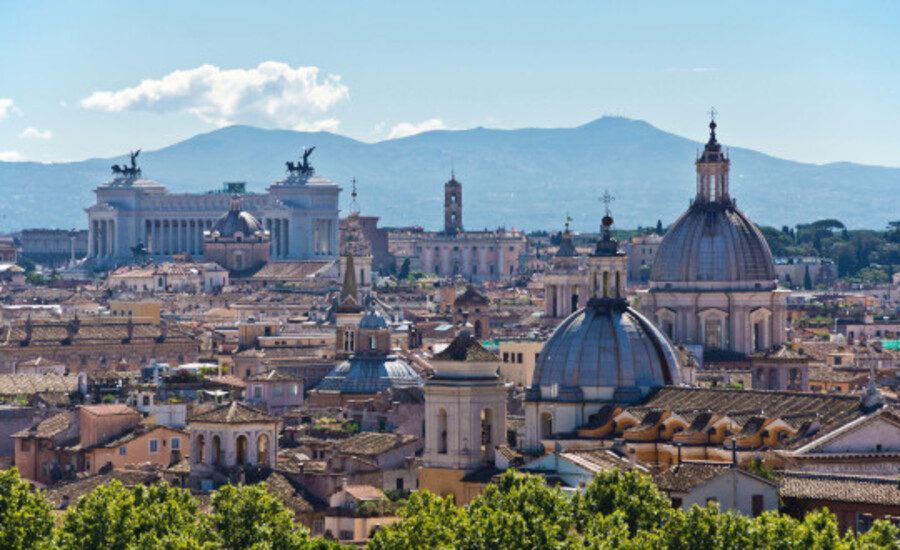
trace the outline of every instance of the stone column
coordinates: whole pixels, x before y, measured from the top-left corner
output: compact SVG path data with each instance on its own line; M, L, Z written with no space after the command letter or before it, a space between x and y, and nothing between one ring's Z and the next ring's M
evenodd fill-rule
M289 252L290 248L289 233L289 219L285 218L283 221L283 256L286 258L291 257Z

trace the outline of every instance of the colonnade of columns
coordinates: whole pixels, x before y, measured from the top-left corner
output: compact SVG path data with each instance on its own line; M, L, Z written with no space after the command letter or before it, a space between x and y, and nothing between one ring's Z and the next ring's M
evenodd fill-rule
M330 255L334 253L333 249L335 240L335 225L332 219L316 219L314 222L314 255Z
M203 232L211 228L213 219L156 219L145 221L144 236L143 240L149 254L156 255L168 255L185 252L195 255L203 254Z
M264 218L263 222L265 229L269 232L271 243L270 257L273 259L283 259L289 257L290 245L289 237L290 231L290 224L288 218Z
M104 257L114 256L115 252L115 220L93 220L89 227L89 256Z

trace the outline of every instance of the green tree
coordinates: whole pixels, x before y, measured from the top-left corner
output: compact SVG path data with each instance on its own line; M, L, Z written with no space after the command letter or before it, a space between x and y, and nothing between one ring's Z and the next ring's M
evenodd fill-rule
M253 549L258 550L279 550L304 549L309 547L308 535L306 530L294 524L291 512L286 509L282 501L268 492L262 484L237 487L230 485L226 485L218 490L212 500L213 510L210 518L220 537L225 548L233 550Z
M32 492L28 483L19 476L17 469L13 468L5 471L0 471L0 548L9 549L28 549L48 547L52 530L53 520L50 510L50 505L41 493Z
M404 520L380 529L369 544L369 548L375 550L397 550L419 548L451 548L456 546L457 530L462 521L464 510L454 505L452 497L442 498L427 492L411 493L406 505L399 514Z
M582 529L596 514L609 515L617 511L622 513L630 532L634 534L641 530L651 530L658 526L670 511L670 503L666 496L661 493L650 477L635 471L624 472L615 470L598 473L588 485L583 495L577 495L574 500L575 515L578 526Z
M485 491L472 501L467 509L466 519L458 537L457 548L495 548L528 550L541 549L568 548L571 543L569 536L573 525L572 502L557 488L548 487L543 478L507 470L496 484L489 485Z
M410 274L410 258L406 258L403 262L400 269L398 277L400 280L404 280L408 278Z
M216 537L204 515L199 513L197 501L185 490L162 483L150 486L139 485L132 489L125 488L117 481L112 481L78 500L75 506L68 511L57 538L56 546L65 549L113 549L152 548L191 549L216 547Z

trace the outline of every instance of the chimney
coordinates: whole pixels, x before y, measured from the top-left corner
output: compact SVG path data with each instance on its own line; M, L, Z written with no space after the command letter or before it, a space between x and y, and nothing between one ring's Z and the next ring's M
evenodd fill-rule
M123 343L129 343L132 341L134 329L134 324L131 317L129 316L126 326L126 337Z
M25 330L25 338L22 345L29 345L32 339L33 333L33 325L30 313L27 318L24 326Z
M732 467L736 468L738 465L738 458L736 444L736 438L732 437L731 443L732 451Z
M682 444L678 442L677 447L677 463L679 466L682 462Z
M168 326L166 319L161 319L159 325L160 334L158 338L158 342L163 342L167 338Z

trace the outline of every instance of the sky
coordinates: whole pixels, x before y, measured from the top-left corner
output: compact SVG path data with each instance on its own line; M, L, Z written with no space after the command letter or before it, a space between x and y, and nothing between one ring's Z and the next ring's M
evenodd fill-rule
M109 1L54 2L31 0L0 3L0 160L52 162L114 156L136 148L157 149L228 124L331 131L370 143L434 129L549 127L574 127L608 114L644 120L664 130L700 141L706 139L708 111L714 105L721 130L726 127L730 146L749 148L791 160L819 163L844 161L900 167L900 1L689 2L517 1L427 1L353 2Z

